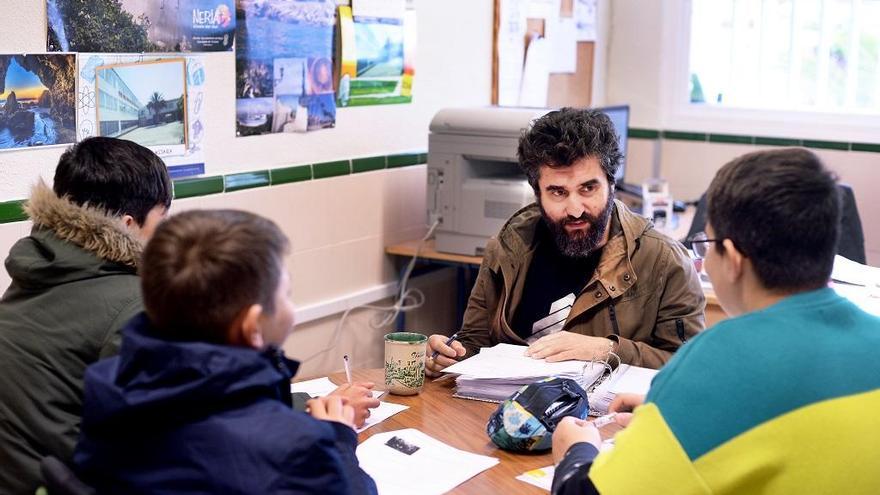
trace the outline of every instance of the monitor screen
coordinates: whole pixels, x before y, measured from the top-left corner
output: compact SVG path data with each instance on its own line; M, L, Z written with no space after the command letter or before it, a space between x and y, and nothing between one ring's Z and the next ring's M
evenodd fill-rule
M606 114L611 120L619 139L619 147L622 157L619 167L615 175L616 183L621 186L624 182L626 161L627 153L628 122L629 118L629 105L623 105L619 106L615 106L596 109Z

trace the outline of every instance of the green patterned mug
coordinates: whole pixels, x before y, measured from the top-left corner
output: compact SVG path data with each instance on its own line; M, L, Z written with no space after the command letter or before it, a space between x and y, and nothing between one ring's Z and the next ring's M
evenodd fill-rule
M395 332L384 335L385 356L384 363L386 388L390 393L400 395L413 395L419 393L424 383L425 373L425 363L427 336L418 333L406 332Z

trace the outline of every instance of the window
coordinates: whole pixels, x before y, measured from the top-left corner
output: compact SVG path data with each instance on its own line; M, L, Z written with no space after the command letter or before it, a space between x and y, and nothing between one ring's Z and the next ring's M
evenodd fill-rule
M880 114L880 0L692 0L690 13L689 74L689 102L695 106L873 115Z

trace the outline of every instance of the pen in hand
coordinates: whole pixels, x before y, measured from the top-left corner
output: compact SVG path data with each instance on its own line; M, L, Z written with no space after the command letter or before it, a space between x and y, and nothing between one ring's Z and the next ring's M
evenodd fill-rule
M344 367L346 375L347 381L350 385L352 382L351 369L348 355L344 355L343 357Z
M444 345L449 346L455 340L458 335L458 332L456 332L445 341ZM439 354L439 350L436 350L432 353L431 358L432 360L436 358Z

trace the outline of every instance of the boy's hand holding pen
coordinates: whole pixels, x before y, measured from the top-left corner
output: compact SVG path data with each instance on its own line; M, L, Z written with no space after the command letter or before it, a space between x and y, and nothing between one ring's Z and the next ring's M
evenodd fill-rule
M441 373L443 369L455 363L459 358L463 357L466 353L464 346L456 340L458 332L449 337L437 334L430 336L428 340L428 347L427 351L429 355L426 361L426 374L429 376L437 376Z

